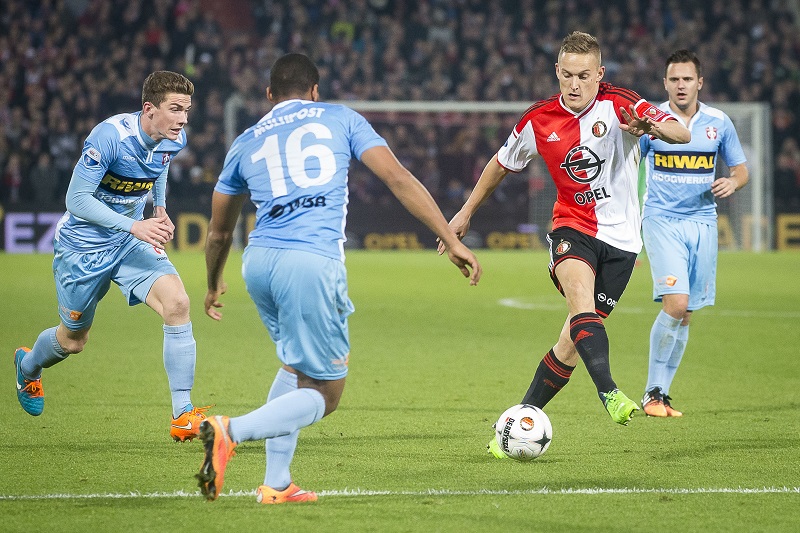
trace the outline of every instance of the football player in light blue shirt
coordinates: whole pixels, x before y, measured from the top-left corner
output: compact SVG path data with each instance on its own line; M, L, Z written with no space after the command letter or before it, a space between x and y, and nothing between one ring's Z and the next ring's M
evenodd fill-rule
M689 144L671 145L643 136L640 141L646 165L646 189L643 212L643 238L650 264L654 286L653 299L662 302L662 309L651 328L648 379L642 403L646 415L661 417L683 415L671 406L670 388L688 341L690 319L693 311L714 304L717 257L717 223L716 200L728 197L748 183L746 159L735 129L729 117L720 110L700 102L698 98L703 82L700 60L689 50L678 50L667 59L664 84L670 99L659 107L674 115L691 130L692 140ZM720 155L730 169L730 176L715 178L715 169Z
M25 411L33 415L40 415L45 407L40 372L72 355L81 352L86 344L97 306L108 290L112 281L119 286L131 306L144 302L162 316L164 340L163 357L172 396L173 419L169 434L176 440L192 439L198 432L204 408L195 408L189 398L194 379L196 351L189 314L189 300L178 273L167 257L163 246L173 238L174 226L166 212L165 191L170 160L187 144L185 130L194 87L187 78L174 72L158 71L149 75L143 84L141 112L115 115L98 124L86 139L81 157L74 169L66 197L67 211L58 223L54 245L54 271L61 324L41 332L32 349L20 348L15 351L18 398ZM143 218L147 196L152 191L155 216Z
M276 375L265 406L239 417L213 416L201 424L201 438L205 444L205 458L198 477L203 495L213 501L221 491L226 464L238 442L266 439L267 466L264 482L257 490L257 501L265 504L316 500L316 493L301 490L293 481L289 470L300 430L336 410L344 386L350 350L347 317L355 310L348 296L343 247L348 200L347 176L351 158L357 158L373 171L413 215L427 225L447 247L449 258L474 285L480 278L481 268L477 260L449 228L436 203L418 180L399 163L384 141L363 117L347 107L319 102L319 71L304 54L287 54L276 61L271 70L267 95L274 109L233 141L213 195L206 251L208 290L205 301L206 314L219 321L220 296L227 290L222 277L236 223L247 195L257 207L256 223L243 256L243 275L248 291L275 345L283 366Z

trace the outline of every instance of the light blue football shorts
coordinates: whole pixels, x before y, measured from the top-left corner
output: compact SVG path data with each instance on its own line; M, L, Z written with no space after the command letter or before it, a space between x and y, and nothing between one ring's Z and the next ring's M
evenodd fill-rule
M53 267L60 317L65 326L71 330L78 330L86 328L92 324L97 305L106 294L112 281L117 284L131 306L144 302L152 286L160 276L178 273L167 257L166 252L135 238L131 238L121 246L95 252L73 252L66 249L57 240L54 245L54 256Z
M276 345L278 358L285 364L312 378L322 380L335 380L347 376L350 347L347 317L355 311L347 292L347 278L345 265L341 261L306 251L249 246L244 250L242 272L248 292L256 305L261 319Z
M718 230L716 226L695 221L663 216L648 216L643 221L642 226L644 243L650 264L653 283L653 301L661 301L664 294L689 294L688 310L692 311L715 304L717 258L718 252Z

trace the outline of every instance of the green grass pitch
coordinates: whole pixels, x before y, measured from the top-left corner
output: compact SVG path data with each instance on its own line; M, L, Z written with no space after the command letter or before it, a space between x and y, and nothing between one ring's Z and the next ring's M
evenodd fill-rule
M547 277L545 253L479 251L485 274L478 287L470 287L446 259L431 252L353 252L348 255L350 294L357 308L350 321L352 349L348 384L338 412L302 432L293 468L296 483L321 494L315 505L258 506L253 492L263 479L263 443L243 443L226 471L225 496L210 504L200 499L193 476L202 460L200 443L175 444L168 437L170 403L163 365L160 317L142 305L130 310L114 286L101 304L87 350L44 372L45 412L37 419L22 412L13 393L12 349L33 343L39 332L58 321L49 255L0 255L4 394L0 394L0 530L5 531L393 531L798 531L800 514L800 254L720 254L717 305L695 313L688 349L672 390L675 405L687 414L681 419L648 419L639 413L627 428L610 422L583 367L576 369L571 383L545 408L555 429L552 445L544 456L531 463L492 460L484 451L496 416L521 399L543 354L552 346L567 314L565 305ZM204 265L201 254L171 253L190 293L198 359L194 400L197 405L216 404L213 413L238 415L262 405L278 365L273 347L242 285L239 254L229 260L223 322L217 324L203 315ZM660 306L652 302L649 272L645 257L608 324L614 379L631 398L640 399L646 378L649 329Z

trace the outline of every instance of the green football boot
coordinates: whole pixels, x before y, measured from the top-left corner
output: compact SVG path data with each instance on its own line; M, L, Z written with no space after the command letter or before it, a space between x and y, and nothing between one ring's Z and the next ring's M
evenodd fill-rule
M498 459L505 459L509 457L503 452L494 436L487 445L487 451L494 457Z
M604 403L605 407L612 419L617 423L627 426L635 411L639 410L639 407L621 391L619 389L615 389L610 392L600 394L601 399Z

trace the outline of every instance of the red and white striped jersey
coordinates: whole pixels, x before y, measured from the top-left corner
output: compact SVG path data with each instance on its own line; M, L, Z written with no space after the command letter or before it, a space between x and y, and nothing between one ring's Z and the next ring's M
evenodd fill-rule
M638 198L638 169L640 158L639 138L620 129L621 118L620 107L627 109L633 103L639 116L649 116L657 121L675 120L671 115L643 99L636 92L600 82L599 92L594 101L578 114L563 104L560 94L534 104L526 111L497 155L498 162L509 171L518 172L524 169L534 156L539 155L544 159L557 189L557 197L553 213L553 229L566 226L585 233L622 250L639 254L642 246L640 233L641 215Z

